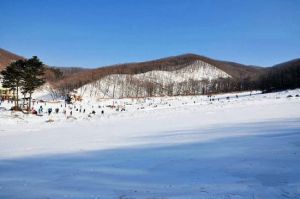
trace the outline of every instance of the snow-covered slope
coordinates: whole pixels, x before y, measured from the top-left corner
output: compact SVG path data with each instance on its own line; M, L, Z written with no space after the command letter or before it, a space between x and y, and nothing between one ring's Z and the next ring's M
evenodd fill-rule
M199 60L197 60L192 64L184 68L178 70L172 71L152 71L136 75L134 75L134 77L140 80L147 80L153 82L165 84L176 83L178 83L186 81L190 79L197 80L203 80L205 79L210 80L220 78L220 77L225 78L230 77L228 74L221 70L209 64Z
M12 113L0 110L0 198L29 199L50 198L81 199L85 198L126 199L194 199L209 198L214 199L299 198L300 174L299 168L300 160L300 96L300 89L278 93L264 94L246 92L219 95L213 96L214 102L205 96L162 97L143 99L117 99L114 103L125 105L126 111L118 111L105 106L113 103L111 99L95 103L81 102L68 107L67 116L62 113L40 116ZM64 103L49 103L34 104L36 107L43 106L46 111L48 107L64 107ZM70 109L76 119L68 118ZM88 117L90 110L96 110L96 114ZM86 109L85 113L75 110L81 107ZM9 107L6 101L0 106ZM45 122L51 118L54 122ZM99 112L105 110L104 116Z
M155 70L144 73L131 75L127 74L114 74L106 76L95 82L85 85L77 90L79 95L83 96L83 98L112 98L135 97L160 96L169 95L191 94L196 91L201 93L202 85L208 86L207 85L209 81L220 78L230 78L230 75L212 65L202 61L198 60L191 64L178 70L170 71L165 71Z

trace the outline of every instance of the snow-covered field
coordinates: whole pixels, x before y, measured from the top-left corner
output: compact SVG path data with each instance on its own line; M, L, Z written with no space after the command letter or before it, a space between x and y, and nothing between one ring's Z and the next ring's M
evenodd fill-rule
M43 116L25 115L3 110L12 106L6 102L0 105L0 166L0 199L62 198L145 199L164 199L173 198L190 199L259 198L263 199L276 198L300 198L300 96L300 89L276 93L264 94L251 92L217 95L210 99L206 96L164 97L141 99L104 100L99 102L87 101L69 106L60 101L35 104L36 109L43 105L44 112ZM48 107L60 109L58 113L46 114ZM113 104L121 109L125 107L125 112L106 107ZM61 113L65 110L66 114Z

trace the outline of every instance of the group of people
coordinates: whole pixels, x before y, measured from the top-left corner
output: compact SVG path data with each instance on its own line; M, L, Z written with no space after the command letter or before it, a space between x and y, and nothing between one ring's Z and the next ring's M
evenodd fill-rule
M8 101L7 102L12 104L13 103L15 102L11 99L6 99L2 97L0 97L0 106L4 101Z
M61 112L65 115L67 115L72 116L74 112L79 112L77 113L85 114L86 113L86 109L81 106L80 107L76 107L76 105L70 106L72 105L67 106L66 103L64 108L62 104L61 103L60 107L53 108L49 106L45 112L44 109L43 105L40 105L38 109L32 108L32 114L38 115L41 116L45 114L47 114L50 116L53 112L56 114L60 113ZM93 110L88 114L90 116L91 114L95 115L97 111ZM101 115L104 115L104 111L102 108L101 113ZM46 107L46 104L45 105ZM93 109L93 106L92 107Z

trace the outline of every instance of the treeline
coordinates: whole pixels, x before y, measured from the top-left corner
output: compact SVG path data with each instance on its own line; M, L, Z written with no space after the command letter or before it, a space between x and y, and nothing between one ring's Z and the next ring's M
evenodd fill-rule
M189 79L185 81L177 83L171 83L166 85L158 84L151 82L145 82L140 85L146 90L145 94L150 97L151 96L162 96L166 95L170 96L189 95L201 95L221 93L232 92L242 91L249 90L256 90L256 82L252 80L249 77L244 79L222 78L211 80L206 79L200 80Z
M141 79L131 75L125 75L119 74L117 75L113 75L107 76L101 79L90 84L84 86L77 89L78 95L90 97L101 98L139 98L144 97L167 96L195 95L209 94L213 94L217 93L237 91L248 90L253 90L255 89L253 81L249 79L244 79L241 81L230 78L221 78L210 81L209 79L197 80L191 79L181 82L175 82L161 83L153 81L149 79Z
M211 86L209 90L214 93L227 92L237 91L254 90L260 90L264 92L271 92L289 89L293 89L300 88L300 59L296 59L298 60L294 60L282 64L267 68L256 77L258 78L250 78L249 76L244 78L235 78L219 79L211 81Z
M258 81L258 88L263 91L268 92L276 91L280 90L291 89L300 88L300 59L298 59L279 65L275 66L266 71L263 75L261 75Z

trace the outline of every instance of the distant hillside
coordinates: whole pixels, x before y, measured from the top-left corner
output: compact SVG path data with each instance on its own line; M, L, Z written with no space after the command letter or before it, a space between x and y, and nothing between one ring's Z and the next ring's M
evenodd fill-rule
M203 94L209 92L225 92L229 90L237 90L249 88L254 85L250 83L256 80L265 70L265 68L253 66L249 66L232 62L221 61L212 59L206 57L193 54L182 55L164 58L150 61L113 65L85 71L80 71L75 74L62 79L52 85L65 91L76 89L80 91L81 95L85 95L88 91L90 96L101 98L106 97L110 98L115 97L136 97L151 96L174 95L180 95Z
M182 55L164 58L151 61L142 62L134 63L128 63L109 66L99 68L86 71L82 71L76 74L76 76L70 76L62 81L63 83L71 85L72 84L77 84L73 87L79 87L85 84L90 83L111 74L126 74L131 75L149 72L150 71L172 71L179 70L188 66L192 64L197 61L201 61L217 68L223 71L229 75L233 78L238 79L250 78L251 79L256 79L265 69L261 67L251 66L236 63L232 62L221 61L212 59L206 57L193 54L186 54Z
M45 75L47 81L50 85L52 91L59 95L64 95L70 91L77 90L80 95L88 97L101 98L145 97L149 96L180 95L192 95L257 89L266 90L271 90L293 88L300 87L299 78L300 59L297 59L270 67L266 68L255 66L241 64L233 62L217 60L203 56L192 54L185 54L181 55L141 62L120 64L90 69L86 69L78 67L51 67L46 65L47 69ZM2 49L0 49L0 60L2 69L8 64L15 60L24 58Z
M235 78L239 78L243 77L248 76L252 78L256 77L256 76L265 69L261 67L245 65L233 62L215 60L207 57L194 54L184 54L182 55L169 57L150 61L134 63L129 63L110 66L99 68L99 70L105 70L103 69L109 70L113 73L132 74L144 73L150 71L154 70L167 71L172 71L176 70L181 69L196 61L202 61L209 64L214 66L222 70L230 75Z
M0 49L0 71L4 69L5 69L6 66L10 64L10 63L20 59L24 59L24 57L20 56L8 51L1 48Z
M89 69L78 67L56 67L56 66L53 68L58 68L62 73L65 77L67 77L75 74L81 72L86 71L90 70Z
M46 67L45 76L48 81L56 81L61 78L64 77L64 78L75 74L76 73L87 70L79 67L53 67L45 65ZM20 59L26 59L25 57L21 56L0 48L0 71L4 69L11 63Z
M260 76L259 83L259 89L260 89L267 92L280 90L300 88L300 59L295 59L290 61L275 65L275 66L269 68L268 67L266 72Z
M272 68L277 69L286 69L295 67L299 67L300 65L300 58L296 59L294 59L289 61L278 64L273 66Z
M194 56L198 57L201 60L215 66L229 74L233 77L239 79L245 78L248 77L252 79L257 79L260 74L264 73L265 69L265 68L257 66L247 65L237 63L233 62L216 60L207 57L196 55Z

